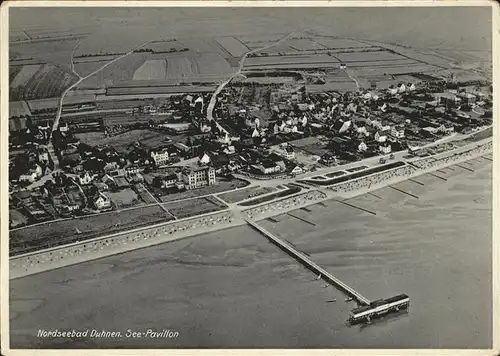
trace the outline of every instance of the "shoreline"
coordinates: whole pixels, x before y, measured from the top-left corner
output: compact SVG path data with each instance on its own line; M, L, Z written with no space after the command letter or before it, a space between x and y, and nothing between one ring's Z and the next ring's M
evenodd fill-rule
M201 235L207 232L211 232L239 226L246 224L242 215L253 220L258 221L306 206L337 198L346 199L365 194L388 185L400 182L455 164L480 156L491 153L492 141L488 140L485 144L476 143L475 147L466 149L461 152L448 152L444 158L436 160L437 155L415 160L402 168L409 172L393 178L380 179L377 183L338 192L338 188L357 183L363 180L393 172L387 171L320 189L316 188L272 202L266 202L260 205L243 210L228 210L156 225L100 237L94 239L56 247L46 250L11 257L9 261L10 267L9 279L15 279L105 257L181 239ZM429 167L419 168L414 165L422 162L429 163Z

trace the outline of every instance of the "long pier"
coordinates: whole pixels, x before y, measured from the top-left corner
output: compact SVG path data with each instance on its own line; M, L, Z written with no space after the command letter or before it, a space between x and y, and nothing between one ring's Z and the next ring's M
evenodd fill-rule
M244 219L249 225L262 234L289 254L300 262L309 269L316 273L320 274L324 280L335 286L354 299L361 305L370 305L370 300L359 293L318 265L302 252L299 251L290 244L284 241L268 231L253 221L248 219Z

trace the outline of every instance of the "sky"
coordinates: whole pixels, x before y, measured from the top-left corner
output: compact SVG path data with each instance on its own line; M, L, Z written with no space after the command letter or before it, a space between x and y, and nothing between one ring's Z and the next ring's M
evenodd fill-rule
M90 8L11 8L10 19L11 34L21 30L41 32L54 31L92 32L96 37L114 38L115 36L142 39L154 39L160 36L186 36L193 37L285 33L295 30L307 30L317 34L384 41L422 48L448 48L468 50L491 50L491 7L433 7L411 8L394 7L382 8L340 8L336 7L326 8L210 8Z

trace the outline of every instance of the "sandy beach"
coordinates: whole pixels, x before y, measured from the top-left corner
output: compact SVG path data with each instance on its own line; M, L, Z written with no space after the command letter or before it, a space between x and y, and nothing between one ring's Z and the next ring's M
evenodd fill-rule
M406 293L412 298L411 313L362 328L356 327L347 328L344 324L352 303L345 303L343 294L325 284L264 238L246 226L239 227L130 252L11 281L11 346L15 348L27 347L56 348L70 346L70 340L36 338L38 329L101 329L113 331L140 330L148 328L177 330L180 336L174 339L97 338L71 341L71 347L93 348L98 347L210 347L278 347L483 348L490 347L491 331L491 161L480 158L467 163L473 172L453 166L439 174L444 180L429 174L414 179L422 184L407 181L388 187L348 200L350 204L374 211L376 216L335 201L312 205L310 213L301 209L291 212L311 222L307 223L287 214L274 217L279 222L263 221L265 227L290 241L346 283L373 299ZM414 198L399 191L404 190L418 197ZM336 297L338 303L326 303Z

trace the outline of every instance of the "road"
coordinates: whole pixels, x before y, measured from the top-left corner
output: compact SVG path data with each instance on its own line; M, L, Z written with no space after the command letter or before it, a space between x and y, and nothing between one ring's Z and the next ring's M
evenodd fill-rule
M239 61L239 65L237 70L226 80L219 85L213 94L208 105L207 110L207 119L211 121L214 120L213 113L214 108L217 101L217 96L221 93L225 86L229 83L236 77L241 74L246 58L250 55L273 47L287 40L294 35L298 31L294 31L275 42L266 46L246 52ZM223 132L228 132L218 124L217 124L219 129Z
M89 78L98 73L110 65L119 60L132 54L136 50L151 42L149 41L138 45L126 53L108 62L104 65L91 73L83 77L81 77L78 73L74 72L73 58L75 51L79 44L76 45L72 53L71 58L71 62L72 70L79 78L76 82L67 88L62 94L59 100L57 113L53 125L52 130L48 138L48 144L47 148L54 162L54 171L58 170L59 163L53 146L52 137L52 133L58 129L61 116L62 112L63 102L68 92L75 88L84 81Z

